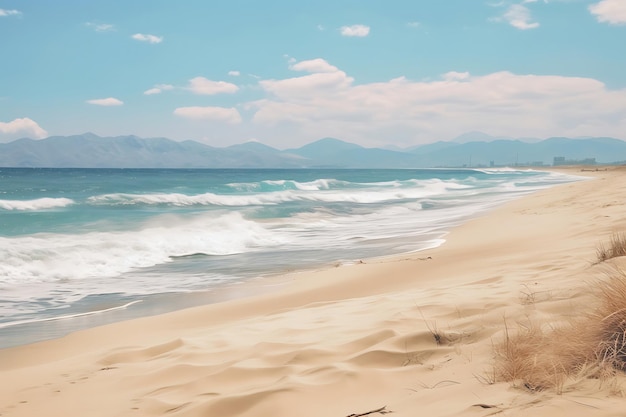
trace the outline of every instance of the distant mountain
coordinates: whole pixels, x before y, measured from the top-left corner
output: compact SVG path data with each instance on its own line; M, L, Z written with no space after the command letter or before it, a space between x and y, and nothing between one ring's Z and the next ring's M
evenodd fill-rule
M102 138L91 134L64 137L56 136L41 140L22 139L6 144L0 145L0 165L5 166L30 167L162 167L174 165L183 167L192 166L201 161L206 164L208 160L216 160L218 150L192 141L182 142L177 142L162 138L143 139L135 136L126 136L110 138Z
M228 147L227 149L237 151L248 151L260 153L273 153L280 152L274 148L256 141L251 141L241 144L233 145Z
M64 137L58 136L40 140L22 139L6 144L0 144L0 166L9 167L45 167L142 168L179 168L234 167L241 168L265 166L276 166L296 168L301 166L299 158L292 155L284 155L279 151L261 144L245 144L230 148L216 148L193 141L176 142L165 138L154 138L144 139L134 136L125 136L104 138L89 134Z
M460 135L451 141L456 143L481 142L489 142L497 140L518 140L523 142L532 143L538 142L543 139L538 138L526 137L520 138L516 138L504 136L493 136L483 132L476 131L472 131Z
M292 149L285 151L292 154L301 156L312 163L311 167L335 167L358 168L381 167L416 167L418 163L417 158L405 152L400 152L391 150L376 148L365 148L359 145L346 142L333 138L324 138L297 149Z
M452 142L459 143L464 144L462 143L475 142L489 142L498 139L486 133L477 131L471 131L460 135L452 140Z
M439 151L458 146L458 144L453 142L439 141L438 142L415 146L407 149L406 151L412 153L420 155L425 155L430 153Z
M325 138L295 149L279 150L257 142L252 142L221 148L214 147L193 141L179 142L164 138L140 138L136 136L100 137L92 133L72 136L55 136L40 140L22 139L0 145L0 167L70 167L111 168L409 168L479 166L504 166L534 164L551 165L554 157L562 157L569 161L595 158L598 163L608 163L626 161L626 142L618 139L604 138L575 139L555 137L534 143L518 140L492 138L488 141L452 142L439 142L418 146L403 150L367 148L333 138Z

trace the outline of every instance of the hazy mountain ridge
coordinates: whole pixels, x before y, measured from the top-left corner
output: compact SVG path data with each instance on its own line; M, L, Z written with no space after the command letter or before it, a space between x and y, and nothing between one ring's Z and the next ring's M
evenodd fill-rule
M100 137L91 133L68 136L55 136L40 140L22 139L0 145L0 166L5 167L144 168L369 168L408 168L454 166L494 166L538 164L550 165L555 157L565 157L568 161L595 158L598 163L609 163L626 161L626 141L604 137L581 139L557 137L532 142L513 139L498 139L491 137L489 141L451 142L437 142L399 150L369 148L332 138L325 138L295 149L279 150L258 142L252 142L221 148L214 147L190 140L179 142L164 138L141 138L136 136ZM471 133L484 138L489 135Z

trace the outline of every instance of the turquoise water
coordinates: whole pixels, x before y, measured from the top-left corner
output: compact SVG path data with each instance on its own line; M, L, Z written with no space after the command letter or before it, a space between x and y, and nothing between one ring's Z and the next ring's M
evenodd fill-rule
M161 294L216 291L229 285L272 274L340 262L349 263L364 258L415 251L440 245L450 228L497 205L533 191L578 178L553 173L510 170L156 170L127 169L0 169L0 332L27 323L40 322L116 308Z

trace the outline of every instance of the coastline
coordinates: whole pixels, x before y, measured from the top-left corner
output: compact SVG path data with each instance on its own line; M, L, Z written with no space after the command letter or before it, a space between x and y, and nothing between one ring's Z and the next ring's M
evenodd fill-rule
M597 244L608 239L613 232L626 230L626 221L621 215L626 192L626 168L581 173L596 179L561 185L514 200L452 230L443 246L414 253L367 260L362 264L287 274L274 280L284 288L270 293L121 322L73 333L60 339L0 350L1 378L15 382L0 389L0 416L16 416L41 414L78 415L160 415L168 411L174 415L293 415L346 415L386 407L397 415L412 415L416 409L436 415L486 415L495 411L473 406L480 403L506 407L512 415L546 415L565 409L570 416L590 410L571 401L583 394L593 406L603 399L603 409L618 412L623 401L587 386L566 395L542 394L540 404L535 396L510 388L510 383L484 384L475 375L483 375L492 361L492 341L503 336L503 316L512 322L533 318L549 324L572 312L571 306L584 299L587 284L602 272L592 265ZM555 171L581 175L579 168L560 168ZM533 294L533 303L524 301L524 294ZM439 345L433 334L446 339Z
M279 174L279 178L296 178L292 188L312 188L312 194L297 195L310 200L359 201L331 212L354 212L352 216L337 216L337 228L333 223L315 224L315 218L307 219L309 210L315 212L319 209L300 207L302 219L292 213L288 218L298 226L287 227L269 212L257 225L254 214L247 222L239 217L216 216L218 234L208 242L201 232L206 225L192 225L195 213L187 213L188 227L169 228L157 231L140 227L114 238L103 229L104 253L90 234L71 237L87 243L76 246L63 235L52 236L47 243L17 239L15 244L20 250L10 256L23 261L19 271L2 270L8 277L26 270L24 281L31 279L44 285L13 287L9 285L6 299L0 304L8 313L0 319L0 349L58 338L73 332L121 321L167 313L177 310L244 297L280 288L283 274L292 271L310 271L426 250L441 245L449 231L466 221L481 216L505 202L535 191L542 186L577 179L536 170L531 173L509 169L488 171L474 170L376 170L364 180L362 171L335 172L329 176L340 180L310 179L325 177L327 172ZM170 261L121 274L108 282L97 275L117 267L120 251L125 254L122 264L127 266L151 253L167 253L183 248L188 251L188 242L196 242L206 254L218 248L221 241L230 246L233 239L242 242L246 234L254 236L261 232L272 242L291 242L278 249L272 249L272 244L223 256L171 256ZM333 182L353 180L361 187L374 179L370 176L382 175L382 189L375 188L370 192L381 193L383 201L398 200L400 204L376 205L368 210L369 193L362 190L355 195L349 186L346 195L335 189L335 196L315 192ZM72 194L76 217L83 211L90 214L92 207L83 202L103 197L97 192L88 195ZM175 245L155 244L149 252L142 243L137 248L123 243L157 238L156 242L174 239ZM31 250L35 246L55 254L55 248L64 245L68 248L60 256L40 259ZM260 180L264 176L250 179L249 186L269 185L283 189L282 180L266 183ZM44 284L52 279L48 274L64 276L59 285ZM412 205L401 199L409 195L419 198L420 202ZM36 268L48 262L57 267L43 271ZM181 194L166 194L171 201L180 201ZM76 279L77 271L83 271L90 279ZM67 253L74 253L79 266L75 267ZM222 230L232 229L235 237L228 237ZM288 200L298 199L289 192L283 196ZM171 207L159 207L158 212L168 212ZM296 235L287 231L294 228L299 230ZM30 265L28 260L32 255L35 261ZM267 198L276 199L271 192Z

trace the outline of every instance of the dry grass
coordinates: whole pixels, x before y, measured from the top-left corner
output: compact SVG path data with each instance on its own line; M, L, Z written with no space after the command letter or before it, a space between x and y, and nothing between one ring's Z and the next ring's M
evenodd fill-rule
M613 258L622 256L626 256L626 234L622 233L614 233L611 238L609 245L600 244L597 250L597 256L598 262L602 262Z
M598 286L597 295L599 301L599 305L595 312L591 315L591 319L597 327L596 330L599 343L597 351L598 359L602 362L622 371L626 370L626 275L622 270L617 269L609 278Z
M531 391L553 389L558 393L562 393L566 384L589 378L605 380L619 372L626 371L626 273L614 267L608 275L607 279L597 284L593 293L597 306L590 312L581 311L579 317L560 328L546 330L530 325L519 326L514 335L505 323L505 340L495 347L496 357L495 374L498 380L513 382L515 386L523 387Z
M594 361L595 355L593 347L588 346L593 344L588 334L580 334L580 329L575 325L565 328L545 331L537 327L521 327L515 335L511 336L507 328L504 342L495 348L498 358L496 365L496 371L497 379L512 382L519 387L523 387L531 391L541 391L547 389L555 389L558 393L562 392L567 379L576 377Z

